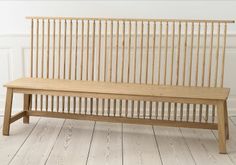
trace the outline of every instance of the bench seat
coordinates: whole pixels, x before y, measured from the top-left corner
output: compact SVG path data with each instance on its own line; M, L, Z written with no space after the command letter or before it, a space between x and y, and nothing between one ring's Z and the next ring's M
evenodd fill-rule
M21 78L4 85L8 88L30 90L54 91L61 92L66 92L85 93L92 94L92 96L97 94L129 96L151 97L172 98L195 99L220 100L226 100L229 94L229 88L217 88L195 87L173 86L161 86L157 85L137 84L119 83L105 82L87 81L71 80L46 79L36 78Z

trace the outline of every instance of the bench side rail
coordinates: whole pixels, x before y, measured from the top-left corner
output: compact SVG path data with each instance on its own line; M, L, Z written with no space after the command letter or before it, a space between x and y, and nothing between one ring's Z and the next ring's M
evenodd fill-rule
M99 81L130 83L136 83L166 85L195 86L206 87L223 87L224 77L225 54L227 35L227 27L229 23L233 23L233 21L221 20L186 20L164 19L141 19L105 18L40 17L28 17L31 22L31 42L30 77ZM167 119L206 122L214 122L215 116L215 107L210 105L200 105L178 104L126 100L98 99L92 98L60 97L37 95L33 95L32 110L44 110L90 114L113 115L129 117L134 116ZM86 111L90 106L90 112Z

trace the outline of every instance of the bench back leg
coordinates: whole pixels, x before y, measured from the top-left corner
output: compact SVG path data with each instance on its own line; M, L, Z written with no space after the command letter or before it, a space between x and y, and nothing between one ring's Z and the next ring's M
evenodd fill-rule
M218 138L219 148L219 152L223 154L226 153L226 126L225 122L226 124L225 108L225 103L226 102L222 101L218 103L217 108L218 125Z
M29 111L30 107L30 104L32 95L26 94L24 94L24 103L23 101L24 106L23 104L24 111ZM28 124L29 122L29 116L27 113L23 118L23 123Z
M225 125L226 131L225 129L226 133L226 138L228 141L229 137L229 130L228 117L227 103L227 101L224 102L224 106L225 120Z
M7 135L9 135L10 125L10 121L12 108L13 94L13 90L10 88L7 89L6 97L5 112L4 116L3 131L3 135L9 136Z

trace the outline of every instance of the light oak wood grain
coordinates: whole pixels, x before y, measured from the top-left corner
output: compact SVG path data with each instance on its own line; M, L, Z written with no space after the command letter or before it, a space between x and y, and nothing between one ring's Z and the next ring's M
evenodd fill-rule
M227 152L230 159L233 164L236 164L236 147L235 149L236 143L236 137L235 139L236 135L236 117L233 117L229 118L229 127L231 135L230 136L230 140L227 141L227 151L229 152ZM215 136L217 140L218 138L218 133L217 131L213 131L213 132Z
M26 78L22 78L11 82L10 82L4 86L9 88L24 89L28 89L35 90L33 89L43 90L60 91L77 92L92 93L111 94L132 95L145 96L168 97L203 99L223 100L227 98L229 93L229 88L212 88L192 87L170 86L148 85L122 83L95 82L93 81L80 81L66 80L46 79Z
M3 135L9 135L10 124L23 117L25 123L29 123L29 116L39 116L102 121L142 124L177 126L214 129L218 128L219 138L219 147L220 153L226 153L226 141L229 137L226 102L229 95L229 89L224 87L224 74L227 31L228 24L235 22L231 20L202 20L180 19L156 19L112 18L48 17L34 17L29 17L31 25L30 50L30 78L22 78L6 84L7 91ZM11 117L12 93L21 93L25 95L23 111ZM57 106L54 112L54 102ZM102 105L98 104L101 99Z

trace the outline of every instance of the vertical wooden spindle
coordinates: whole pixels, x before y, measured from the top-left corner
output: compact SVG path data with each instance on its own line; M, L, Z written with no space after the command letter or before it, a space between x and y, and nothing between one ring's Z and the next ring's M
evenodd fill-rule
M97 77L98 75L97 80L100 81L100 74L101 70L100 65L101 51L101 29L102 27L101 20L99 20L99 29L98 44L98 55L97 62L98 60L97 69ZM99 100L97 97L96 102L96 115L98 115L99 105Z
M97 72L97 80L100 81L101 80L100 77L101 68L99 67L101 67L100 62L101 64L101 32L102 24L100 19L99 22L99 27L98 42L98 57Z
M214 29L214 24L212 21L211 25L211 29L210 44L210 51L209 58L208 73L208 87L212 86L211 85L211 75L212 69L211 71L212 67L212 59L213 49ZM206 108L206 115L205 113L206 118L206 122L208 121L209 109L209 105L207 105Z
M155 71L154 73L155 65L156 55L155 51L156 43L156 23L154 20L153 25L153 34L152 41L153 39L152 43L153 41L152 50L152 78L151 76L152 80L151 79L152 83L153 84L154 84L155 78ZM152 116L152 106L153 102L151 100L150 105L150 111L151 109L150 114L150 119Z
M171 49L171 58L170 62L171 60L170 71L170 84L173 85L173 74L174 58L175 42L175 23L173 20L172 27L172 34ZM171 103L168 103L168 120L170 120L171 110Z
M104 81L106 81L107 75L106 71L107 57L107 19L105 22L105 36L104 41L105 39L104 43L105 41L104 46ZM102 115L104 115L105 99L102 99Z
M160 22L159 36L159 40L158 47L159 48L158 55L158 80L157 84L160 85L161 73L161 61L162 47L162 22ZM159 102L156 102L156 118L158 118L159 104Z
M105 41L104 46L104 81L108 80L107 79L107 21L105 21L105 36L104 41L105 39L104 43Z
M109 71L109 80L107 81L111 82L112 80L112 72L113 74L112 67L112 62L113 54L112 56L113 52L113 20L111 20L111 22L110 29L111 27L110 31L111 29L110 36L110 59L108 71ZM111 101L111 99L108 99L108 116L110 116L110 109L111 105L110 107ZM115 112L115 110L113 111ZM115 115L115 113L113 114Z
M175 43L175 22L173 22L172 27L172 37L171 52L171 64L170 73L171 71L170 76L170 84L173 85L173 75L174 61L174 57Z
M201 24L199 21L198 25L198 29L197 42L197 46L196 59L196 63L195 74L196 72L195 77L195 86L198 86L198 74L199 70L198 72L199 66L198 67L199 63L199 56L200 42L200 35L201 31L200 33L201 28ZM196 104L194 104L193 107L193 120L195 123L196 109Z
M220 23L218 23L217 37L216 50L216 57L215 70L214 85L214 87L217 87L218 77L218 72L219 58L219 54L220 38ZM213 106L212 111L212 122L216 121L215 120L215 106Z
M92 59L91 63L92 62L91 71L92 73L91 75L91 79L93 82L95 78L93 77L95 76L94 73L94 65L95 61L94 63L95 55L95 37L96 23L94 19L93 23L93 27L92 40Z
M205 86L204 85L205 79L205 67L206 55L206 51L207 35L207 24L205 21L204 26L204 41L203 45L204 44L203 48L203 52L202 67L202 78L201 87ZM199 115L199 120L201 123L202 119L202 114L203 106L204 105L200 104Z
M90 47L89 42L90 38L89 40L90 36L90 22L91 21L87 20L87 35L86 33L87 37L86 35L87 39L87 43L86 47L87 45L86 50L86 68L85 72L87 73L85 73L86 77L85 80L88 80L89 74L88 70L89 66L89 51ZM85 114L87 114L87 106L88 98L85 98L85 108L84 106L85 110Z
M188 86L191 86L192 80L192 72L193 58L193 50L194 36L194 22L192 22L191 29L191 36L190 51L190 57L189 72L189 79ZM189 121L189 114L190 108L190 104L187 104L187 113L186 120Z
M91 80L94 81L95 77L94 79L94 60L95 56L94 58L95 54L95 37L96 23L94 19L93 23L93 27L92 38L92 61L90 62L92 62L91 66L92 64L91 69L92 75L90 76L92 76ZM93 105L94 99L92 98L90 98L90 113L92 116L93 112Z
M169 33L168 35L169 28L169 24L167 21L166 26L166 30L165 34L166 32L165 37L165 53L164 68L164 85L166 85L167 77L167 66L168 52L168 37Z
M132 39L131 39L132 25L130 20L129 22L129 27L128 42L128 58L127 65L128 63L127 70L128 70L127 73L127 81L129 84L130 80L130 76L131 72L130 74L131 70L130 71L131 64L131 60L130 62L131 54L131 43Z
M53 48L52 52L53 56L52 63L52 77L54 80L55 76L55 43L56 29L56 23L54 18L53 20L53 44L52 42L53 47L52 50ZM52 96L51 99L51 110L53 113L54 105L54 96Z
M117 25L116 38L116 53L115 68L115 82L117 82L118 76L118 60L119 46L119 21L117 21ZM116 101L118 100L114 99L114 111L116 111ZM119 116L121 116L121 110L119 113Z
M128 32L129 30L128 34L129 32L128 37L128 57L127 66L128 64L127 69L127 83L131 82L130 81L130 73L131 75L130 71L131 61L130 63L131 49L131 35L132 25L130 20L129 23L129 28ZM128 103L129 103L127 99L126 101L126 114L128 114ZM132 116L134 115L132 114L131 114ZM127 115L126 116L127 118Z
M147 41L146 46L146 73L145 82L147 85L148 81L149 65L148 67L149 63L149 43L150 29L150 22L148 22L147 27L147 39L146 43Z
M143 33L144 25L142 20L141 25L141 31L140 46L140 69L139 82L141 85L142 81L142 68L143 54Z
M71 19L70 21L70 30L69 34L70 32L69 36L70 34L69 39L69 68L68 73L69 71L68 76L69 80L71 80L71 76L72 72L71 74L72 68L72 29L73 23ZM70 113L70 97L68 97L67 106L68 104L68 113Z
M120 72L121 76L120 74L121 79L121 83L123 83L124 79L124 74L123 76L124 72L124 60L125 46L125 21L123 21L122 31L123 29L122 34L122 52L121 67L121 74ZM122 114L122 106L123 108L122 104L122 100L118 101L120 102L120 114ZM127 116L126 112L125 111L125 116Z
M118 76L118 60L119 46L119 21L117 21L117 25L116 38L116 56L115 65L116 69L115 78L115 82L117 82Z
M142 66L143 52L143 25L144 27L143 22L142 20L141 25L141 30L140 45L140 69L139 82L141 85L142 81ZM138 118L140 115L140 107L141 101L138 101Z
M147 85L148 81L149 67L149 43L150 29L150 23L148 20L147 25L147 34L146 49L146 70L145 68L146 72L145 82ZM146 101L144 101L144 119L146 116ZM151 111L150 107L152 106L149 106L149 118L151 118L150 113L151 115ZM150 102L149 102L150 104L152 103Z
M41 67L41 78L43 78L44 72L44 19L42 19L42 52ZM41 95L40 98L40 109L42 112L43 108L43 95Z
M121 68L121 81L123 84L124 80L124 67L125 63L124 61L125 47L125 21L123 21L123 25L122 40L122 53ZM125 117L127 117L128 113L128 108L127 110L128 104L128 100L125 101L127 101L125 105ZM122 100L120 103L120 104L122 108Z
M50 46L50 19L48 19L47 26L48 27L47 32L48 33L47 36L47 58L46 69L47 75L46 73L46 78L49 78L49 71L50 73L49 66L49 60ZM48 95L46 95L46 111L48 111Z
M225 23L224 25L224 29L223 44L222 57L222 61L221 68L222 66L221 74L221 78L220 87L224 88L223 87L224 83L224 73L225 59L225 54L226 44L227 30L227 23Z
M64 52L63 56L64 54L63 67L63 79L67 78L66 77L66 52L67 48L66 50L67 43L66 45L67 35L67 22L68 21L64 20ZM65 104L65 96L63 96L62 99L62 111L64 114Z
M183 23L179 22L178 37L178 43L177 54L177 58L176 73L176 85L180 85L179 84L180 75L179 77L180 74L180 61L181 47L181 36L182 38L181 34L182 36L181 31L181 24Z
M61 54L61 20L59 20L59 25L58 28L59 28L58 32L59 30L58 34L59 32L58 36L59 34L58 38L59 36L58 43L58 73L57 78L60 79L60 71L61 65L60 67L61 63L61 60L60 62L61 56L60 58ZM59 111L59 102L60 100L58 95L57 97L57 104L56 107L58 113Z
M80 67L80 80L83 80L83 77L84 73L83 75L84 61L83 63L84 59L84 20L81 20L81 52ZM83 98L79 97L79 114L81 114L82 108L82 99Z
M184 42L184 57L183 61L184 59L183 66L183 76L182 85L185 86L186 72L186 66L187 50L187 46L188 40L187 42L188 32L188 24L189 23L185 22L185 27ZM184 106L183 108L184 104L182 102L180 108L180 119L182 122L183 118L183 110Z
M217 87L218 85L218 75L219 61L219 51L220 47L219 49L220 43L220 23L218 23L218 27L217 38L216 53L216 57L215 72L215 77L214 82L215 82L214 86Z
M162 56L161 58L162 50L162 22L160 22L160 26L159 37L159 47L158 45L159 49L158 56L159 56L158 63L158 85L160 85L161 73L161 62Z
M31 19L31 44L30 42L31 48L31 57L30 61L31 59L30 66L30 77L33 77L33 60L34 62L33 55L34 57L33 53L34 41L33 43L34 39L34 19Z
M38 73L39 65L38 67L39 63L38 59L39 57L39 21L37 18L36 25L36 72L35 70L36 76L34 77L38 78ZM35 98L35 110L36 112L38 108L36 107L38 107L37 102L38 104L38 96L36 93Z
M177 58L176 73L176 85L179 85L179 80L180 64L180 55L181 51L180 53L181 43L181 22L179 22L178 35L178 43L177 54ZM176 120L177 116L177 108L178 104L176 102L174 105L174 120Z
M156 44L156 22L153 22L153 37L152 41L153 39L152 51L153 49L152 54L152 84L154 84L155 78L155 69L154 71L155 67L156 54L155 50Z
M124 81L124 61L125 47L125 21L123 21L123 26L122 31L123 29L122 36L122 52L121 67L121 72L120 75L122 84Z
M169 24L170 23L166 22L166 26L165 39L165 50L164 65L164 85L166 85L167 77L167 67L168 53L168 37L169 33L168 35L169 28ZM165 111L164 113L165 107L165 102L162 102L162 119L164 119L164 117ZM169 116L168 117L169 119Z
M135 21L135 27L134 42L134 46L133 61L133 71L134 69L133 74L133 83L136 83L136 70L137 56L137 21ZM132 100L131 107L131 111L132 111L131 113L133 118L134 110L134 100Z
M31 53L30 57L31 55L30 60L31 60L30 63L30 77L33 77L34 68L33 70L34 64L33 65L34 61L34 19L31 19L31 38L30 45L31 49L30 47L31 51ZM32 104L32 94L30 97L30 106L29 104L31 110Z
M74 79L77 80L77 75L78 61L78 20L76 20L76 24L75 31L76 29L75 36L75 54L74 69L75 69L74 72ZM77 112L76 111L76 97L74 97L73 104L73 113Z

